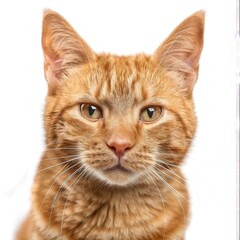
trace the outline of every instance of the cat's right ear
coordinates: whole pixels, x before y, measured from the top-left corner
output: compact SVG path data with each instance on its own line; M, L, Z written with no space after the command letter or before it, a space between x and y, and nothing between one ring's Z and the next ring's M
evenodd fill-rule
M92 49L88 45L77 33L72 27L62 16L57 13L50 10L45 10L44 13L42 29L42 45L44 56L44 67L45 77L48 83L49 95L54 95L56 92L58 86L62 79L64 75L67 75L70 68L75 67L79 65L84 64L94 59L95 55Z

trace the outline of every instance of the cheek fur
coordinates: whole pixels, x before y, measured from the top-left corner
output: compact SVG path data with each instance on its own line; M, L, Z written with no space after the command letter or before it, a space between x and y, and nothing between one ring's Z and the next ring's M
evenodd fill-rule
M170 121L172 122L169 122L154 128L149 134L151 140L150 140L153 144L156 150L157 149L155 153L156 159L169 163L180 164L183 160L188 150L192 140L192 136L189 136L185 130L185 128L179 122L175 121Z

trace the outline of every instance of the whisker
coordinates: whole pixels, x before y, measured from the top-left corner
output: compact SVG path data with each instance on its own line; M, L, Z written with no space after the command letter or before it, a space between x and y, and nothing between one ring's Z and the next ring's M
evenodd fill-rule
M182 194L175 189L161 176L152 168L150 169L154 171L153 172L156 176L157 177L163 182L167 185L168 185L169 189L170 187L171 189L172 190L176 193L180 195L183 199L189 203L190 203Z
M69 200L69 198L73 191L75 187L78 183L81 177L81 175L79 175L74 181L67 189L68 189L73 185L74 185L69 193L66 201L65 202L62 214L61 225L61 234L62 234L64 219L65 212L67 204Z
M170 163L160 159L155 159L156 162L169 166L180 168L181 168L181 167L175 164Z
M185 225L187 225L187 221L185 211L183 207L182 202L180 200L179 196L181 196L185 201L189 203L189 201L180 193L175 189L161 176L152 168L150 168L151 173L155 176L155 178L159 179L162 183L163 182L166 187L171 190L171 192L174 196L175 198L178 202L181 208L183 213L184 221Z
M63 159L72 157L76 157L80 155L76 154L75 154L73 155L60 156L56 157L48 158L44 158L40 161L49 161L59 159Z
M80 148L78 147L57 147L53 148L46 148L45 151L51 151L66 150L80 150Z
M178 154L170 152L164 152L164 150L159 150L162 152L158 153L161 158L163 156L170 157L182 158L182 154Z
M59 193L62 188L62 186L64 186L68 180L72 178L78 171L81 171L81 168L80 168L76 170L71 174L69 175L61 185L58 190L55 196L51 206L51 212L49 218L49 225L52 217L53 209L56 203L57 197L58 199L59 200L60 199L62 195L61 194L59 198L58 198ZM76 163L78 164L75 164L67 169L65 172L71 169L81 163ZM61 176L63 174L62 172Z
M76 160L80 160L80 159L79 155L78 157L73 158L62 162L57 164L55 164L51 166L41 169L38 171L36 172L39 173L46 170L54 167L59 166L66 163L75 161Z
M161 174L163 174L168 177L172 179L180 184L186 188L186 185L178 180L178 179L175 178L169 174L168 174L163 171L161 171ZM188 184L188 182L183 178L182 178L173 171L170 170L160 165L160 167L164 168L165 170L176 176L186 183ZM160 170L156 167L158 166L154 166L154 168L158 171Z
M57 181L58 177L62 176L62 175L68 171L68 170L72 168L68 168L68 165L69 163L66 165L58 171L58 172L53 178L54 180L51 185L48 189L47 193L46 193L44 198L39 209L40 211L44 203L49 192L56 181ZM65 168L67 167L67 169L61 173L61 171Z
M145 172L147 174L148 180L149 178L152 183L153 183L157 190L161 199L162 204L164 211L164 236L163 240L165 238L166 230L167 221L166 220L166 209L162 194L161 194L160 190L151 176L147 171L146 169Z
M157 167L158 166L164 169L180 179L185 182L188 183L186 179L183 178L177 174L176 173L172 168L164 167L165 166L161 164L163 163L158 164L160 162L156 161L157 163ZM170 166L179 168L180 170L181 168L181 167L173 165L170 165Z
M62 231L64 222L64 217L67 204L72 193L76 186L79 182L82 177L86 174L87 175L90 173L88 172L86 167L83 167L79 169L79 173L80 171L81 173L74 181L65 191L68 191L73 184L73 186L71 190L68 195L67 199L66 199L62 213L61 226L61 233L62 235Z

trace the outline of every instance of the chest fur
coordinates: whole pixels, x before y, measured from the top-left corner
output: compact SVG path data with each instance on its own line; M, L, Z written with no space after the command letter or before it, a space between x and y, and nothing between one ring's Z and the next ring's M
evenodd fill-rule
M107 192L84 193L82 192L63 193L61 197L55 201L54 206L51 201L47 201L39 214L42 222L42 229L47 229L51 226L55 236L66 236L55 239L79 240L83 239L92 240L113 240L154 239L149 237L155 235L159 232L164 232L164 229L173 216L167 198L161 199L157 191L149 188L147 192L142 190L137 191L132 189L127 191ZM55 199L54 195L49 194L49 199Z

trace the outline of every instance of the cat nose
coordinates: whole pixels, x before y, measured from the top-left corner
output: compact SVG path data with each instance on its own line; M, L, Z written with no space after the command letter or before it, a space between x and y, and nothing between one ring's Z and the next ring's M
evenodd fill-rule
M108 147L110 147L115 153L118 157L119 158L123 156L126 151L127 150L133 147L133 142L129 136L112 136L108 139L107 143Z

